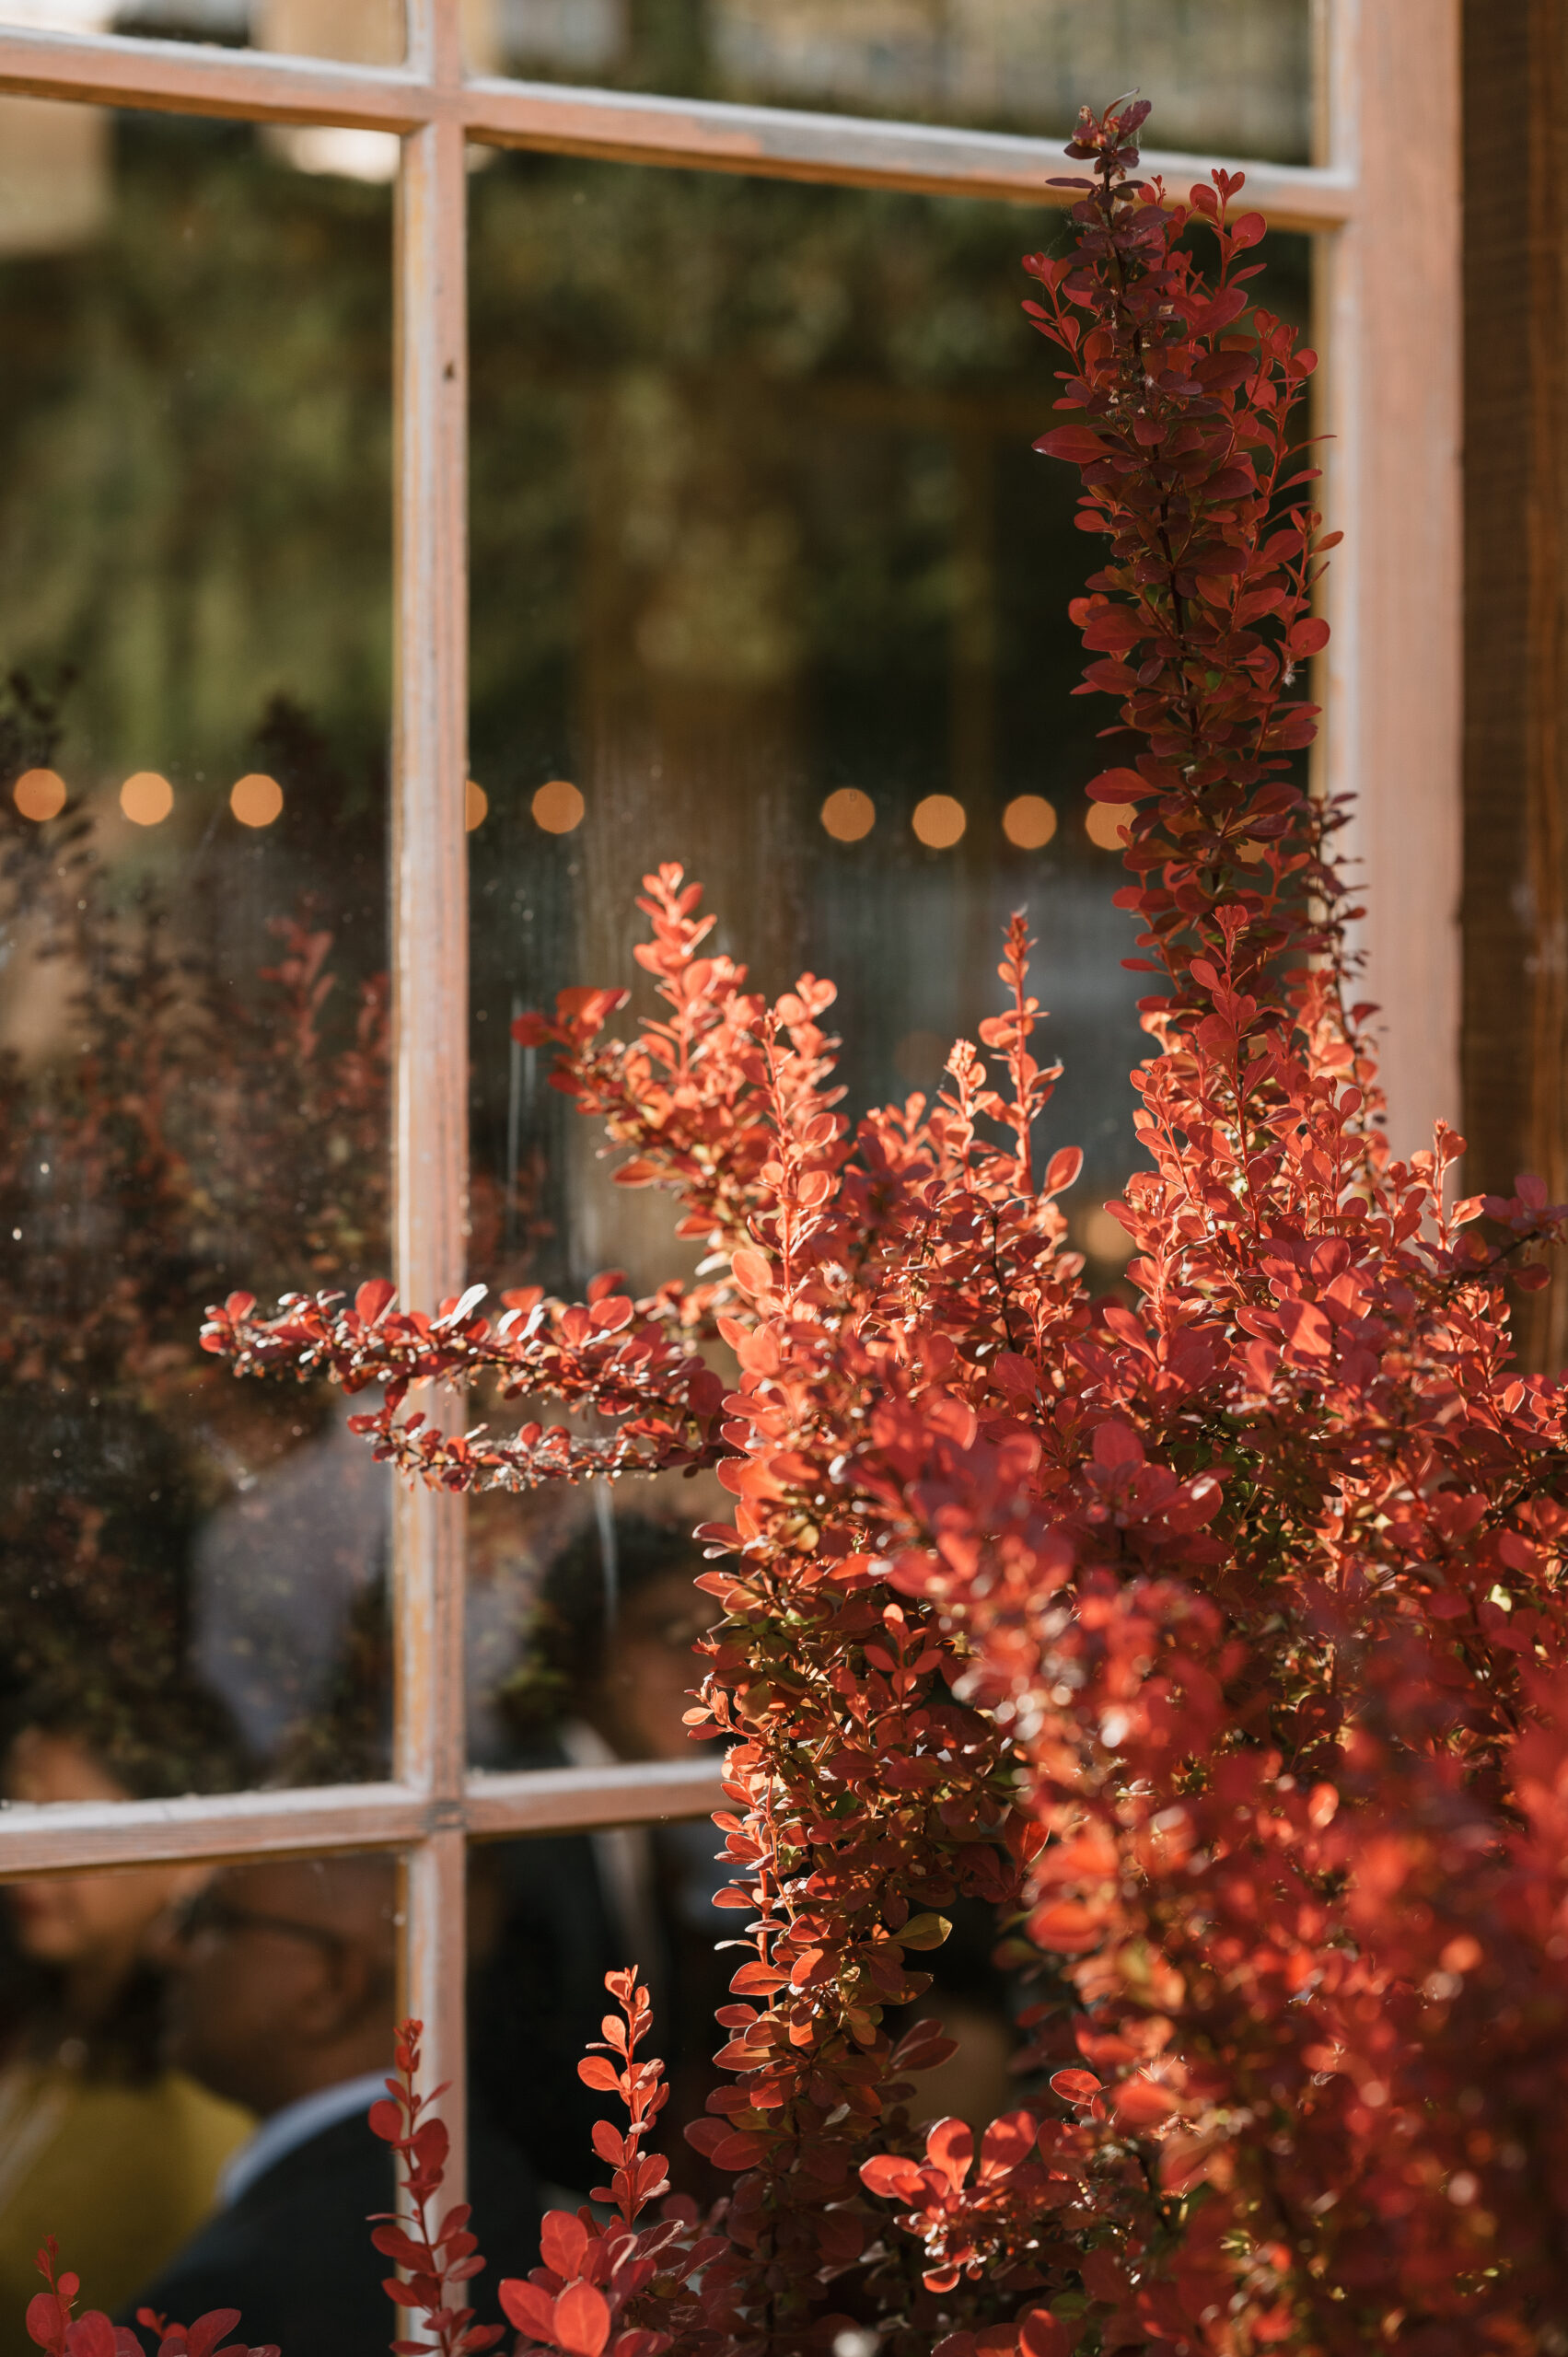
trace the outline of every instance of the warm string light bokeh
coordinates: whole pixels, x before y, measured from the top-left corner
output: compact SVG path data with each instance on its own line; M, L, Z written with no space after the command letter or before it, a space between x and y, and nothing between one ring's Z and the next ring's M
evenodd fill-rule
M1054 807L1044 796L1026 794L1016 797L1005 807L1002 821L1004 833L1012 843L1021 849L1033 850L1044 847L1056 835L1058 821Z
M64 781L54 771L45 768L32 768L23 772L15 781L13 797L17 807L22 816L31 820L42 822L57 815L65 805L67 789Z
M961 803L950 795L935 794L923 798L916 805L912 820L913 831L921 842L933 849L949 849L962 838L968 824L967 814Z
M875 828L876 807L870 796L857 788L841 788L829 795L821 806L820 821L826 832L835 841L853 842L862 840Z
M1002 814L1002 830L1008 842L1019 849L1032 851L1045 847L1057 834L1059 820L1055 807L1042 795L1026 794L1012 798ZM847 787L832 791L821 804L819 818L824 831L834 841L844 842L861 842L874 830L877 814L872 798L861 789ZM910 822L916 838L929 849L949 849L961 840L968 827L968 814L961 802L950 795L939 794L924 797L916 807ZM1089 824L1091 841L1101 841Z
M587 807L582 794L575 784L565 780L554 779L542 784L533 795L530 807L534 820L543 831L559 835L573 831L580 823Z
M159 826L172 814L176 800L174 786L161 772L140 770L125 778L117 799L123 817L143 829ZM233 818L251 830L272 826L283 813L285 795L277 781L264 772L247 772L235 783L227 797ZM22 772L15 781L11 795L19 815L36 823L44 823L62 813L70 795L66 782L52 769L35 767Z
M252 829L262 829L275 822L285 806L282 786L266 773L251 772L241 777L231 789L229 802L234 817L242 824Z
M1054 840L1060 823L1054 806L1042 795L1026 794L1010 800L1002 816L1003 833L1016 848L1040 850ZM126 778L118 795L125 818L144 829L159 825L172 814L177 795L169 781L159 772L141 770ZM250 830L267 829L282 815L285 798L278 781L263 772L247 772L230 789L228 804L235 819ZM820 823L830 839L846 843L863 841L875 828L877 814L872 798L860 789L845 787L830 793L820 807ZM949 849L963 838L969 815L955 796L938 793L923 798L910 820L917 839L930 849ZM569 781L552 778L535 790L530 802L531 817L542 831L558 835L573 832L587 814L582 791ZM12 800L21 816L40 824L63 811L70 789L54 770L33 767L15 780ZM1113 806L1092 805L1085 816L1085 829L1089 840L1101 849L1120 850L1121 819ZM483 824L491 809L488 793L470 778L465 784L465 826L470 833Z
M125 818L137 826L151 828L166 820L174 807L174 792L169 781L160 773L150 771L138 771L126 778L119 793L120 807Z
M1102 803L1091 804L1085 818L1085 828L1089 840L1098 847L1107 851L1119 852L1122 848L1123 831L1127 826L1127 815L1122 806Z

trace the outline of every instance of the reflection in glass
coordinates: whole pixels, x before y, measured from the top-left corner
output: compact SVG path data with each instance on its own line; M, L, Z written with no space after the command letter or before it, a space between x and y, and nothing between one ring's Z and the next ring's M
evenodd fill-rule
M511 1041L511 1016L572 983L633 984L626 1025L654 1004L634 959L641 877L659 859L678 859L706 886L717 947L744 958L770 993L808 969L834 979L849 1109L934 1087L951 1041L993 1010L1001 925L1021 903L1039 939L1039 983L1067 1071L1043 1125L1042 1150L1074 1140L1087 1155L1074 1239L1132 1155L1127 1072L1141 1050L1128 922L1111 904L1121 874L1083 795L1109 712L1071 694L1082 658L1066 609L1086 571L1066 476L1031 453L1057 387L1021 312L1020 251L1061 236L1060 220L1004 207L509 156L472 184L473 772L489 800L471 836L473 1161L499 1216L472 1236L473 1273L561 1291L619 1266L640 1291L678 1268L668 1198L610 1186L596 1139L548 1086L548 1060ZM1297 311L1304 296L1303 240L1272 240L1274 299Z
M221 2167L251 2128L248 2112L169 2063L163 2050L163 1968L176 1909L195 1895L207 1873L203 1866L168 1865L57 1876L8 1886L0 1898L8 1932L0 2074L0 2351L17 2357L29 2347L21 2320L38 2281L33 2258L47 2233L57 2235L93 2304L112 2311L187 2240L213 2201ZM40 1803L155 1797L220 1769L225 1735L219 1715L198 1696L170 1690L141 1708L107 1711L90 1683L64 1679L12 1705L0 1736L0 1781L6 1799Z
M714 1958L714 1894L729 1877L713 1858L719 1840L706 1817L694 1824L621 1828L490 1843L470 1858L472 1971L470 2033L484 2064L477 2095L498 2127L520 2142L540 2173L557 2179L591 2167L588 2137L604 2102L577 2079L575 2062L603 2013L603 1973L635 1959L652 1991L681 2117L702 2113L714 2005L722 2002L728 1968ZM510 1767L603 1766L620 1759L691 1758L684 1715L704 1665L692 1648L714 1617L711 1601L692 1585L702 1557L687 1533L691 1516L629 1511L611 1517L602 1488L584 1518L564 1534L540 1572L516 1664L495 1696L498 1762Z
M366 2221L395 2207L393 2155L367 2123L392 2064L401 1902L398 1859L375 1853L131 1871L14 1887L8 1905L39 1988L0 2077L0 2351L27 2349L22 2323L35 2249L51 2230L82 2280L84 2298L126 2317L142 2304L176 2317L238 2306L250 2331L308 2357L379 2347L386 2338L385 2259L371 2247ZM482 2319L499 2322L494 2285L535 2263L539 2206L533 2177L517 2148L482 2122L470 2150L470 2195L489 2270L476 2295ZM78 1725L19 1727L7 1755L11 1789L30 1797L106 1797L112 1775L86 1751Z
M1313 117L1310 0L488 0L470 10L474 63L522 75L762 104L982 127L1039 135L1067 132L1085 99L1101 108L1132 86L1155 101L1159 145L1307 162Z
M398 2205L392 2154L367 2124L392 2062L400 1905L398 1862L389 1854L365 1853L314 1860L264 1861L219 1870L191 1903L171 1955L167 2012L170 2056L204 2087L249 2107L257 2131L226 2165L221 2212L162 2267L144 2270L139 2297L159 2312L188 2317L222 2301L239 2309L247 2330L306 2357L378 2348L387 2337L386 2260L371 2245L366 2223ZM482 2124L469 2146L469 2180L474 2231L488 2262L472 2293L480 2323L500 2325L495 2285L537 2259L539 2201L529 2172L516 2149Z
M1022 250L1061 236L1060 219L993 206L511 156L472 182L472 772L487 801L470 834L473 1274L575 1295L599 1271L624 1270L634 1294L696 1264L703 1244L676 1242L668 1196L613 1187L597 1134L548 1084L550 1059L512 1040L512 1017L573 984L632 984L624 1028L655 1004L635 959L642 877L668 858L702 881L719 923L711 939L774 994L807 970L833 979L848 1111L935 1089L952 1043L995 1009L1001 928L1021 904L1039 942L1036 984L1066 1068L1038 1144L1085 1147L1085 1177L1067 1204L1074 1241L1102 1284L1120 1273L1127 1239L1101 1207L1135 1155L1127 1074L1143 1051L1130 924L1111 901L1122 872L1082 787L1107 759L1097 736L1110 711L1072 694L1083 657L1066 610L1087 569L1067 477L1031 452L1056 391L1049 360L1020 314ZM470 1535L470 1741L482 1763L505 1749L496 1711L541 1585L582 1504L543 1494L479 1500ZM1303 241L1271 240L1273 299L1298 313L1305 291ZM690 1529L702 1509L678 1481L668 1507Z
M83 122L110 198L91 218L57 202L41 170L29 217L0 256L0 1400L9 1444L0 1502L0 1689L32 1707L66 1679L91 1724L163 1731L165 1789L376 1774L385 1759L387 1486L325 1395L235 1382L199 1351L202 1311L231 1288L350 1283L387 1263L388 1016L384 832L389 589L389 192L297 172L250 127L59 108L39 119L68 125L62 171L76 170ZM224 1739L197 1745L180 1733L188 1701L220 1715Z

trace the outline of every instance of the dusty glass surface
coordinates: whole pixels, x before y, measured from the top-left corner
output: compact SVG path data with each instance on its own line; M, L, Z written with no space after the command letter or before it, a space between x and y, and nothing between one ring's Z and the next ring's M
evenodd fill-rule
M1050 1051L1066 1065L1037 1144L1083 1145L1086 1168L1065 1208L1096 1283L1118 1274L1127 1241L1104 1207L1134 1157L1129 1072L1143 1050L1118 854L1094 840L1084 783L1104 765L1108 704L1073 696L1083 656L1066 610L1095 555L1074 524L1074 480L1029 447L1051 421L1052 354L1023 319L1021 253L1064 236L1059 214L511 155L472 179L471 1056L474 1276L572 1295L605 1268L624 1269L635 1293L691 1266L701 1248L675 1242L669 1197L613 1187L596 1133L548 1084L549 1057L511 1040L511 1018L575 983L633 985L621 1029L655 1004L634 958L641 878L658 860L682 861L719 917L714 940L776 993L805 970L833 979L848 1111L935 1088L952 1041L996 1008L1000 929L1015 907L1028 912ZM541 1583L591 1507L582 1492L480 1501L470 1547L475 1757L496 1758L506 1743L489 1700L515 1674ZM1271 296L1297 317L1306 307L1306 241L1271 240ZM689 1527L703 1509L679 1480L645 1502Z
M385 1752L387 1480L347 1431L341 1397L235 1380L197 1347L203 1309L230 1290L351 1283L388 1260L386 783L389 589L389 192L305 172L248 125L42 108L31 211L0 253L0 1394L8 1443L0 1501L0 1687L8 1743L31 1725L70 1740L108 1797L379 1773Z
M1158 145L1301 163L1311 159L1313 65L1310 0L482 0L467 13L470 63L479 70L554 81L1041 134L1066 132L1085 100L1102 108L1134 85L1156 104Z

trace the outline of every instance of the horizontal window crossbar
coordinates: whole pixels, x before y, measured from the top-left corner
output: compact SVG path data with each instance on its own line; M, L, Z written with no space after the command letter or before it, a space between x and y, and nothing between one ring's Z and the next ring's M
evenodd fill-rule
M480 1839L703 1817L719 1805L721 1760L711 1752L699 1759L603 1768L564 1768L471 1776L459 1796L431 1796L393 1782L111 1803L0 1805L0 1881L49 1873L157 1863L409 1847L434 1834L459 1830Z
M445 85L410 71L120 36L87 37L0 28L0 89L50 98L251 119L411 132L427 122L456 121L473 137L489 144L653 164L1031 203L1064 201L1045 183L1067 171L1059 142L951 127L492 78ZM1356 211L1356 183L1342 171L1147 150L1143 167L1181 190L1220 160L1247 172L1249 201L1284 228L1331 229Z

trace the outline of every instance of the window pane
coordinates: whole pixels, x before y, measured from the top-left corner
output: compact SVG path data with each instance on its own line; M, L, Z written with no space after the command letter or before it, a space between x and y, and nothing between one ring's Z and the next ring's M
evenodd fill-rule
M401 64L405 54L404 0L0 0L0 24L83 34L111 33L260 49L377 65ZM395 142L379 134L337 134L339 140L378 143L358 149L364 162L379 154L380 167L362 169L361 177L390 178L395 168ZM354 153L353 146L343 146L339 157ZM324 162L316 168L348 168Z
M664 2060L672 2096L657 2125L657 2147L669 2161L676 2188L709 2205L726 2187L684 2140L684 2125L703 2116L708 2092L725 2081L711 2059L721 2038L713 2020L739 1957L715 1945L737 1928L712 1902L734 1875L715 1857L725 1841L707 1817L683 1823L622 1826L493 1841L470 1851L470 2027L474 2118L522 2149L552 2199L575 2209L604 2177L589 2142L595 2121L617 2114L616 2097L583 2086L575 2067L612 2003L605 1991L604 1974L634 1963L654 2001L654 2024L645 2049Z
M670 1197L611 1185L597 1131L548 1086L550 1057L513 1043L511 1018L575 983L632 984L621 1034L656 1004L634 958L641 877L660 860L683 861L720 920L712 939L776 993L806 969L834 980L847 1110L934 1090L951 1043L995 1009L1001 927L1021 905L1038 939L1038 988L1065 1073L1040 1129L1042 1151L1079 1143L1087 1165L1065 1208L1098 1287L1118 1276L1127 1242L1104 1207L1135 1156L1128 1074L1144 1051L1119 856L1093 839L1084 784L1103 763L1108 705L1071 695L1084 658L1067 612L1094 553L1074 525L1074 479L1030 450L1051 416L1053 358L1023 320L1021 251L1065 234L1061 219L987 205L509 156L473 178L472 359L472 1272L494 1285L577 1295L598 1271L624 1269L635 1294L693 1268L703 1246L676 1241ZM592 1501L550 1491L477 1502L470 1547L474 1757L504 1757L510 1735L494 1700L525 1686L536 1602ZM1306 241L1271 238L1271 299L1299 317L1305 304ZM614 1503L691 1527L708 1507L677 1479L668 1495L632 1485ZM613 1590L590 1546L576 1555L585 1616L611 1609Z
M398 2207L392 2153L367 2122L392 2064L399 1937L404 1898L395 1854L357 1855L156 1868L12 1886L0 1903L29 1945L29 1977L8 1986L6 2068L0 2074L0 2297L8 2303L7 2350L27 2348L17 2323L38 2280L32 2254L52 2234L87 2303L124 2314L141 2304L189 2319L221 2301L240 2312L243 2330L289 2349L377 2350L391 2337L384 2258L370 2244L370 2220ZM536 2262L538 2197L522 2154L486 2125L471 2140L470 2193L485 2264L472 2293L480 2321L501 2324L496 2286ZM138 1945L137 1962L118 1989L91 2004L57 1959L81 1920L115 1924ZM308 2095L313 2113L280 2133L277 2117Z
M713 2019L744 1956L736 1945L737 1915L714 1906L717 1892L738 1878L722 1837L706 1816L696 1820L519 1838L475 1846L470 1856L470 2031L474 2121L524 2152L552 2200L575 2209L604 2177L589 2144L595 2121L618 2116L615 2097L583 2086L575 2067L609 2005L603 1975L634 1962L654 2003L653 2028L644 2051L662 2058L671 2093L656 2134L676 2188L706 2208L734 2183L687 2143L685 2125L704 2117L709 2093L735 2081L713 2061L723 2036ZM947 2061L915 2074L908 2108L916 2125L956 2115L981 2128L1005 2107L1017 2084L1009 2070L1022 1988L993 1962L998 1934L994 1910L962 1897L944 1906L954 1928L944 1946L915 1960L934 1984L919 1997L886 2011L886 2026L896 2040L922 2019L936 2019L958 2049Z
M1031 135L1066 132L1086 99L1101 107L1132 87L1153 100L1158 145L1307 162L1313 124L1310 0L488 0L470 11L471 61L479 70L729 100L982 127Z
M470 2032L475 2111L522 2146L539 2174L574 2208L599 2180L589 2142L592 2126L614 2106L581 2084L575 2066L607 2007L604 1973L634 1962L655 1998L654 2049L667 2061L673 2095L659 2134L679 2188L709 2203L723 2188L680 2135L715 2084L714 2009L724 2001L736 1957L715 1953L715 1941L736 1929L712 1904L732 1874L714 1858L723 1842L706 1814L693 1821L506 1839L474 1846L470 1854ZM471 1743L485 1765L514 1769L607 1766L622 1759L717 1759L713 1745L693 1746L683 1719L706 1665L694 1647L716 1615L693 1579L705 1566L689 1531L700 1513L721 1511L717 1485L657 1482L545 1491L521 1501L492 1494L474 1503L470 1529Z
M203 1309L230 1290L349 1284L388 1262L386 781L389 590L389 192L300 171L250 126L38 105L29 113L31 179L0 261L0 644L7 682L0 695L0 1405L9 1445L0 1502L0 1697L10 1712L11 1788L64 1799L74 1778L108 1796L378 1773L385 1755L387 1481L348 1430L342 1395L236 1380L198 1348ZM17 1736L49 1769L22 1777Z

